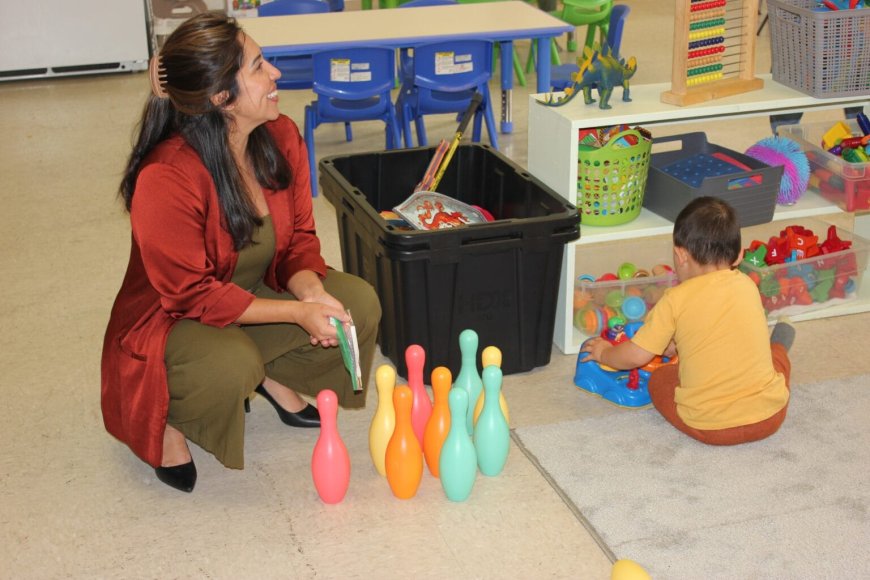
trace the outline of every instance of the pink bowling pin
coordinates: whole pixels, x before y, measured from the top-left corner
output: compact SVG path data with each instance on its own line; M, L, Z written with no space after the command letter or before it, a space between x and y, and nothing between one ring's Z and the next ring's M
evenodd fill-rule
M452 383L452 373L447 367L440 366L432 370L431 381L434 397L433 410L425 429L423 443L424 458L431 474L439 478L439 460L442 447L450 429L451 419L448 398Z
M321 427L320 434L313 450L311 468L315 487L322 501L328 504L336 504L342 501L349 486L350 476L350 460L348 452L341 438L337 428L337 395L331 390L326 389L320 392L317 397L317 405L321 420Z
M405 355L408 372L408 384L413 394L413 402L411 412L411 420L414 433L422 448L426 425L432 412L432 404L423 382L423 369L425 362L425 351L420 345L412 344L407 347Z

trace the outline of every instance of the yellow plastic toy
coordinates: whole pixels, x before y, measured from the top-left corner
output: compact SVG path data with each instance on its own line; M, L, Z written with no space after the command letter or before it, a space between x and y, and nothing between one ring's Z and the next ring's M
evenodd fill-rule
M622 559L616 561L613 565L611 575L611 580L651 580L651 576L638 564L632 560Z
M836 124L823 135L822 144L825 149L830 149L839 143L842 139L851 137L851 130L848 125L841 121Z

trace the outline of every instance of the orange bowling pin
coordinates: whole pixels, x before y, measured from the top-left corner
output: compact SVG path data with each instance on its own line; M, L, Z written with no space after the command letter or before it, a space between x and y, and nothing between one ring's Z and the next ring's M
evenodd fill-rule
M488 346L483 351L481 355L482 369L492 365L500 368L502 363L502 354L499 348L494 346ZM473 419L475 426L483 408L485 397L485 390L478 399L475 407ZM499 402L502 411L508 424L510 423L509 411L503 391L499 394Z
M369 429L369 446L371 458L376 469L381 476L386 476L385 461L386 449L395 427L395 411L393 403L393 396L396 379L396 373L394 368L386 364L380 366L376 372L375 378L378 395L378 405Z
M448 397L452 382L452 374L448 368L443 366L433 369L431 376L431 382L435 400L432 412L424 432L423 449L425 460L430 473L435 477L439 477L439 461L441 449L450 429L451 420L448 402Z
M410 388L405 385L395 387L393 396L396 418L395 428L386 450L385 461L386 477L393 494L399 499L410 499L416 494L422 479L424 459L421 446L414 432L411 421L411 410L413 402L413 394Z

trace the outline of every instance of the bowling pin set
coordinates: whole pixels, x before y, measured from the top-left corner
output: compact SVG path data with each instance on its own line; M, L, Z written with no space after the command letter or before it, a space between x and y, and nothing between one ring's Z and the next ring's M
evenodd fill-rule
M450 370L442 365L432 370L431 381L435 403L430 400L423 383L424 349L418 345L410 345L405 352L409 385L396 385L396 372L388 365L381 366L376 373L379 402L369 433L370 453L376 469L387 481L394 495L402 499L409 499L415 496L421 482L425 463L430 473L439 479L447 497L454 501L463 501L470 495L478 470L486 476L496 476L504 469L509 449L508 408L502 392L501 352L495 347L485 348L482 358L483 376L477 372L478 334L467 328L460 334L461 368L454 383Z
M386 364L376 370L375 378L379 401L369 429L369 449L375 469L386 479L393 494L402 500L415 497L423 476L424 463L432 475L440 480L446 496L453 501L463 501L470 496L478 471L487 476L496 476L503 470L509 451L509 411L502 391L501 351L495 346L486 347L482 354L482 375L477 370L478 334L467 328L460 333L461 369L453 383L451 370L441 365L432 370L431 380L434 402L430 399L423 382L425 351L420 345L411 345L405 350L408 385L396 385L396 370ZM325 390L317 398L322 427L312 458L312 474L318 494L325 503L340 503L349 485L350 460L336 426L337 404L335 394Z

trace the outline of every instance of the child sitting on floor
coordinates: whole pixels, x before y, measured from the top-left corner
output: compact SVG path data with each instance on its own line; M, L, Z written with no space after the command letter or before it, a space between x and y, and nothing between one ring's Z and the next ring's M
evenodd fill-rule
M588 341L583 348L596 362L618 369L629 369L645 365L657 354L671 356L679 351L679 364L663 366L650 376L648 387L653 406L678 430L704 443L716 445L731 445L762 439L775 433L785 418L789 397L790 363L787 352L794 338L794 328L786 322L777 323L770 338L758 290L751 280L735 268L742 258L741 234L734 209L724 201L714 197L700 197L689 203L680 213L675 221L673 237L673 261L680 285L669 289L649 313L644 324L631 339L614 345L600 338Z

